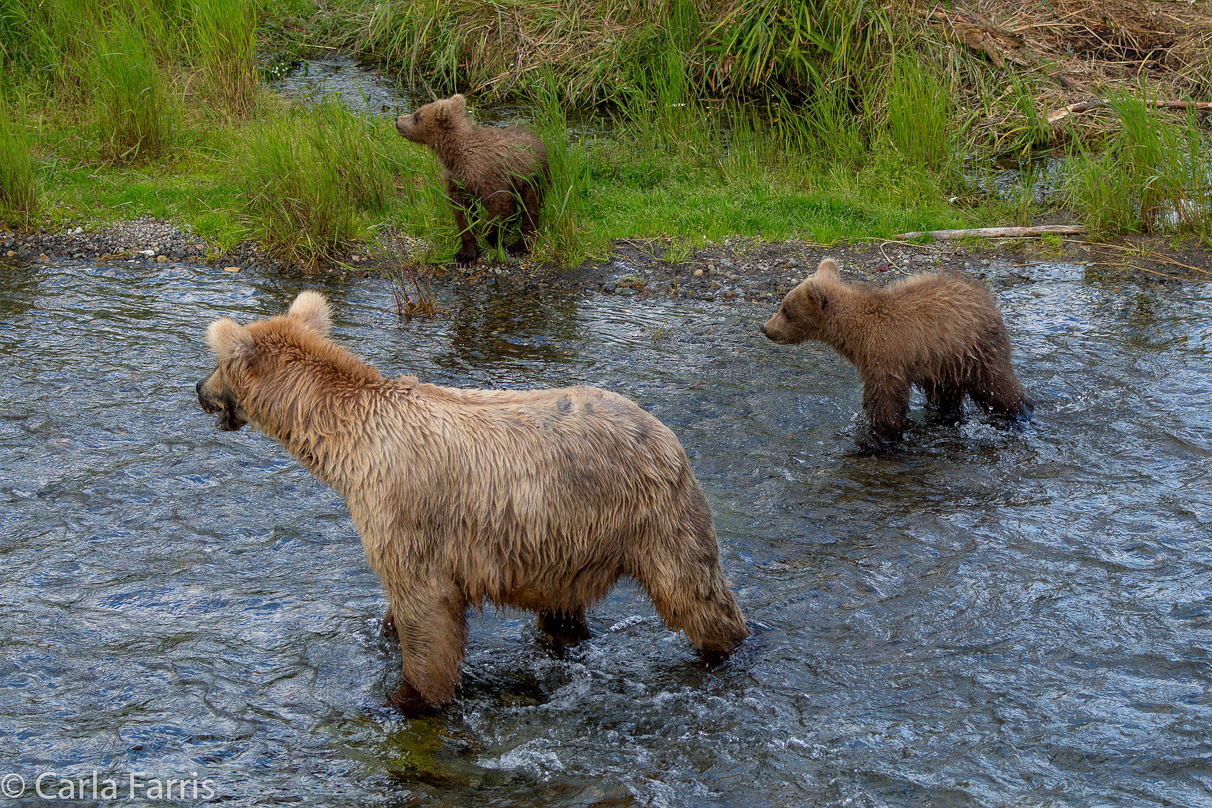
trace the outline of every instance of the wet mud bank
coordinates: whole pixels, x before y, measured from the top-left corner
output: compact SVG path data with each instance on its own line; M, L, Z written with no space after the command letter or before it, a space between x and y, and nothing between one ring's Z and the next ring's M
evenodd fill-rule
M509 287L540 291L550 288L589 290L625 298L665 298L737 303L775 303L827 255L838 260L844 278L877 284L924 271L961 272L984 280L1015 275L1030 280L1033 265L1063 263L1083 265L1094 278L1155 283L1212 280L1212 250L1194 240L1139 236L1101 244L1073 238L1046 244L1038 239L917 243L893 241L858 241L828 246L806 242L735 239L691 250L664 239L616 240L608 259L566 269L543 265L527 259L496 260L486 254L471 268L453 264L416 265L407 255L392 254L364 245L352 249L338 262L314 271L313 275L335 277L387 274L406 263L424 279L476 284L491 280ZM237 271L252 270L276 274L296 274L298 269L274 260L257 243L245 243L230 251L220 251L199 237L162 220L139 218L88 230L78 227L56 232L15 233L0 231L0 258L45 262L71 261L104 262L136 266L173 262L203 265Z

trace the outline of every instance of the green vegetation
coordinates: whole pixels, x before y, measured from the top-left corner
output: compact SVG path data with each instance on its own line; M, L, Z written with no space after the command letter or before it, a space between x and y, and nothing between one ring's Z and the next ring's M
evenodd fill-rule
M0 107L0 224L18 227L27 226L38 212L38 181L35 172L29 136L25 129L14 122L24 117L23 110L16 110Z
M339 252L369 232L390 206L394 192L392 178L411 164L412 171L422 170L412 152L385 121L356 116L334 99L324 99L309 108L295 110L252 127L247 160L239 170L238 186L242 193L242 213L254 236L274 253L291 262L313 267L337 257ZM416 189L409 189L404 197L417 197Z
M1079 145L1069 168L1067 194L1073 207L1083 211L1088 226L1095 235L1110 236L1123 232L1194 231L1207 238L1212 224L1212 150L1200 131L1194 110L1180 123L1159 119L1143 92L1139 97L1125 96L1109 100L1122 125L1099 152Z
M195 59L202 84L202 95L211 105L236 117L245 117L253 111L258 85L258 77L255 60L256 36L256 9L251 0L210 0L197 4L193 40Z
M322 7L296 0L0 0L0 219L13 228L152 214L171 219L226 248L253 237L282 259L312 266L332 261L364 242L391 252L405 243L430 245L413 260L445 260L458 244L433 154L396 136L389 116L357 116L333 100L292 107L266 91L260 71L311 48L334 48L384 65L419 99L462 91L480 105L508 97L526 103L535 129L549 146L551 175L536 258L565 265L605 252L613 238L666 236L691 244L738 235L831 242L846 238L887 238L903 231L1031 222L1050 206L1065 206L1101 237L1165 230L1210 237L1212 151L1197 116L1156 109L1153 84L1112 93L1099 125L1049 122L1045 106L1047 72L957 46L927 15L892 0L669 0L637 4L615 0L331 0ZM985 175L994 159L1028 161L1050 151L1068 165L1062 189L1038 195L1033 171L1023 171L1019 187L995 192ZM1212 93L1205 72L1192 68L1176 86L1193 99Z
M159 157L169 149L174 132L173 115L164 77L157 68L150 44L136 27L120 27L110 31L104 31L97 36L89 75L92 79L91 94L94 104L100 158L112 162L133 162Z

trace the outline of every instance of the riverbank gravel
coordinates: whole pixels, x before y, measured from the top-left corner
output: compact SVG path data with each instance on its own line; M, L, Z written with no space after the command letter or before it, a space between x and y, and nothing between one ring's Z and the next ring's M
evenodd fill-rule
M1128 277L1145 282L1204 281L1212 279L1212 251L1198 243L1140 237L1112 244L1091 244L1079 239L943 242L924 244L890 241L864 241L831 245L739 238L691 249L664 239L636 239L615 241L608 260L588 262L573 269L540 265L527 259L496 261L483 259L473 267L411 264L407 256L417 245L402 238L393 254L358 248L321 273L387 273L406 262L414 272L462 283L479 283L489 279L521 288L573 286L623 298L668 298L713 301L723 304L774 304L826 256L837 259L846 278L882 285L898 277L934 270L962 272L980 278L1032 278L1032 267L1067 263L1083 265L1097 277ZM222 252L202 238L161 219L143 217L91 228L71 227L58 231L0 232L0 260L39 261L80 261L134 265L171 262L294 274L300 270L273 260L254 242Z

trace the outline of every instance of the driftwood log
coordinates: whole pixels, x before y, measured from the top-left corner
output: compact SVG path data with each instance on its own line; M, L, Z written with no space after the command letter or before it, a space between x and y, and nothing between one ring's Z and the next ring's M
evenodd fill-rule
M951 240L969 237L986 238L1015 238L1032 237L1051 234L1070 235L1078 235L1086 233L1086 227L1079 225L1043 225L1026 227L993 227L983 228L908 232L899 234L896 239L913 239L927 236L934 240Z
M1096 98L1068 105L1059 111L1047 115L1048 124L1056 124L1075 114L1081 113L1093 109L1108 106L1107 101ZM1212 110L1212 102L1178 101L1155 100L1147 103L1150 106L1167 109L1185 109Z

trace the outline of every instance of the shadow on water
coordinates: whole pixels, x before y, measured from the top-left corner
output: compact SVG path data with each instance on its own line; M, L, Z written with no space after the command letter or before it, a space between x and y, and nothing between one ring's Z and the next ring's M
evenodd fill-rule
M218 433L197 406L192 384L210 369L203 329L219 314L245 321L282 312L304 282L233 275L205 268L0 264L0 561L0 772L73 778L195 778L230 805L781 806L1199 805L1211 800L1212 453L1208 424L1212 415L1212 296L1204 286L1112 284L1071 265L1033 266L1033 280L995 281L1023 379L1039 403L1034 421L1014 429L971 412L959 424L930 422L917 401L908 440L883 455L856 449L860 389L852 368L823 347L774 347L757 333L764 309L697 302L643 302L558 289L526 294L503 283L436 288L443 317L399 321L385 280L330 280L319 285L334 304L334 337L385 370L446 384L515 387L588 383L623 391L670 425L682 440L713 507L727 569L757 635L727 664L705 668L684 638L667 631L635 585L623 584L590 615L592 639L559 655L543 644L529 615L491 610L474 619L457 702L442 716L405 721L386 706L398 681L399 650L378 630L385 603L342 502L268 439L250 432Z

